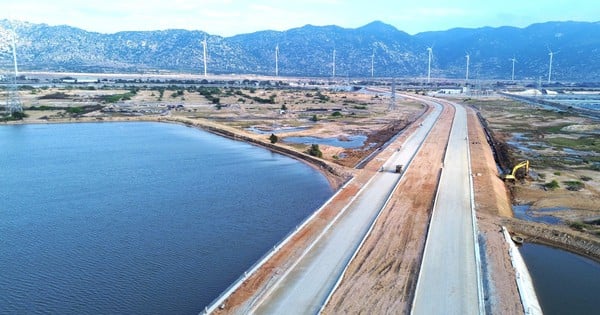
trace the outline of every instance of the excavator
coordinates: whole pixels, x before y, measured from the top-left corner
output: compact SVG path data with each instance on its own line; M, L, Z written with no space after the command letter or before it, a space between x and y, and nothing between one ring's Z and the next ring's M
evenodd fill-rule
M522 162L521 162L514 166L511 173L503 175L502 178L503 180L508 181L506 180L511 180L515 181L516 179L516 174L519 169L524 167L526 176L529 172L529 161L527 160Z

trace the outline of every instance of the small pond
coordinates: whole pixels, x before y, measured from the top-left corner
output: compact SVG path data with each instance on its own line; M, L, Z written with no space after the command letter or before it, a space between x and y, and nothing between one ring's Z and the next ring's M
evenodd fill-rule
M367 136L363 135L355 135L342 138L336 137L323 138L307 136L295 137L286 137L282 140L289 143L298 143L310 145L311 144L319 144L332 146L345 148L349 149L358 148L362 147L367 139Z
M561 223L561 219L550 215L539 215L535 212L546 212L563 210L567 210L567 208L550 208L533 211L530 208L532 207L529 205L514 205L513 210L514 216L519 219L528 221L532 222L536 222L552 224L557 224Z

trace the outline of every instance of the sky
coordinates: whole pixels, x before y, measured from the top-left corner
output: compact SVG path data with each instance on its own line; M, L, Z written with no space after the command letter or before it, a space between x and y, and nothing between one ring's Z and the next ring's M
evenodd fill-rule
M93 1L77 0L0 0L0 19L13 19L35 23L45 23L51 25L67 25L102 33L114 33L119 31L181 29L204 31L212 35L229 36L264 30L274 30L281 31L310 24L315 25L336 25L348 28L356 28L377 20L390 24L398 29L411 34L427 31L445 30L457 27L509 26L524 27L534 23L550 21L600 21L600 6L597 0L413 0L278 0L97 0Z

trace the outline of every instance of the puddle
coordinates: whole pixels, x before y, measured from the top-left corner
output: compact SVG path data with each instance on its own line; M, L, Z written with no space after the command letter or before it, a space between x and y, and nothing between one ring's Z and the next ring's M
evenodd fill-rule
M320 144L338 147L350 149L351 148L359 148L363 146L368 136L360 135L356 135L342 138L338 137L322 138L306 136L300 137L286 137L282 140L289 143L300 143L309 145L312 144Z
M514 216L519 219L534 222L552 224L558 224L562 222L559 218L553 216L547 215L537 215L535 212L543 212L563 210L567 210L567 208L562 208L558 207L552 208L545 208L538 211L530 211L531 205L513 205Z
M566 153L571 155L584 156L595 156L594 152L586 151L581 151L568 148L562 148L562 151Z

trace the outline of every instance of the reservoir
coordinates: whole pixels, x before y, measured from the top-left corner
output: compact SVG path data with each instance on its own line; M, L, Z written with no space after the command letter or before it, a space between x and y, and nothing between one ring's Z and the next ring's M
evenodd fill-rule
M600 264L591 260L566 251L542 245L528 243L524 243L520 250L529 271L543 312L548 315L557 314L593 314L598 312L598 298L600 291Z
M184 126L158 123L135 122L131 123L102 123L0 126L0 313L107 314L197 314L255 262L328 199L333 192L324 176L304 163L245 143L237 142Z

